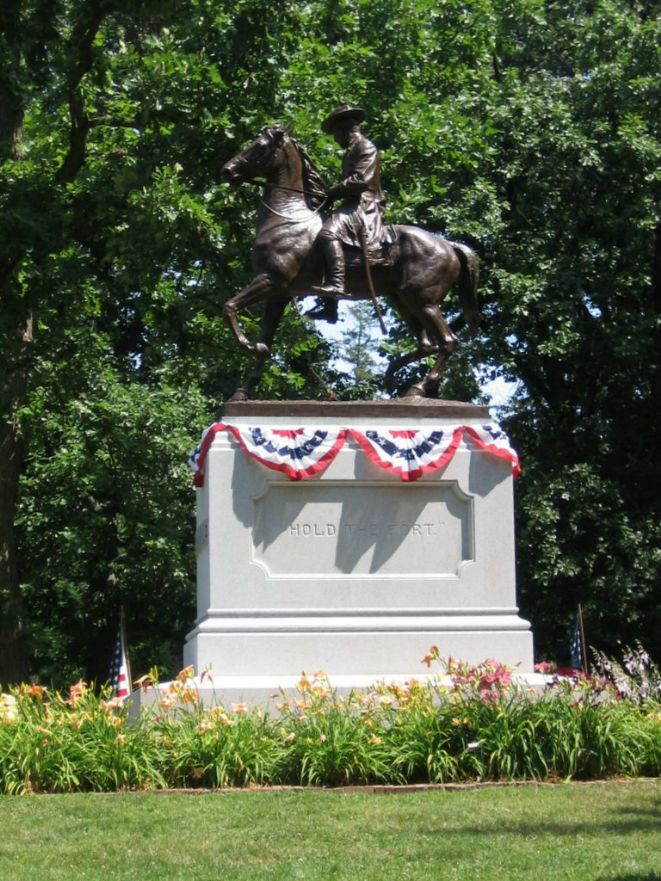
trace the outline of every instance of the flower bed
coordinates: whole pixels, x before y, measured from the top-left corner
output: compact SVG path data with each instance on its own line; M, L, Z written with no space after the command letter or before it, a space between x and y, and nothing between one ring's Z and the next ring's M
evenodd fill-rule
M381 685L370 691L338 696L322 673L302 677L295 698L283 697L274 713L241 705L205 707L200 702L190 670L183 671L150 711L131 722L123 703L78 682L66 696L39 685L21 685L0 698L0 789L1 793L95 791L175 787L218 787L278 784L333 785L377 783L465 782L469 781L594 779L615 776L657 776L661 768L661 704L657 693L624 695L611 680L583 677L557 677L540 693L513 683L510 670L491 660L474 667L450 659L443 664L445 676L433 684ZM141 680L141 688L153 688L158 679L156 671ZM434 647L424 660L428 665L440 658Z

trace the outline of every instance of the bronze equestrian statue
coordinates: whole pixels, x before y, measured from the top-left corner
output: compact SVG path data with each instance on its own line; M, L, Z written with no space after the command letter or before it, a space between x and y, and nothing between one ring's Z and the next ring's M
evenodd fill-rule
M477 331L480 318L477 296L478 260L472 249L411 225L393 225L391 241L384 230L378 152L360 130L365 111L343 104L325 120L322 128L348 150L343 161L343 181L328 192L304 149L289 135L288 126L267 126L252 143L223 166L222 178L233 187L247 182L263 184L251 261L256 275L244 289L227 301L222 312L239 346L256 357L254 365L243 387L236 390L231 400L247 400L259 381L282 314L290 300L317 292L324 298L311 317L333 320L338 299L374 299L374 290L387 297L403 318L417 342L416 350L395 360L388 369L387 383L402 366L433 355L437 358L428 373L403 394L407 397L435 397L446 361L458 343L442 314L439 305L456 282L463 317L472 335ZM257 342L249 342L237 318L244 308L263 299L264 310ZM340 210L324 215L325 206L342 198Z

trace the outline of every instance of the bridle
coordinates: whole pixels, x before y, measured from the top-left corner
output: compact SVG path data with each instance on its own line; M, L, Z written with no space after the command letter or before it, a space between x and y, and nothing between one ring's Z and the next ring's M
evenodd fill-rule
M236 157L235 162L244 168L250 164L256 164L267 158L267 145L263 145L256 142L243 153ZM319 194L306 190L268 182L263 182L251 177L243 177L243 182L266 188L278 189L310 196L318 196ZM295 220L271 207L260 196L260 203L271 213L292 223L301 223L309 221L312 217L318 214L324 209L327 200L325 198L316 209L310 209L310 216L299 220ZM260 151L256 157L247 158L245 154L258 150ZM271 155L271 165L275 154L275 150Z

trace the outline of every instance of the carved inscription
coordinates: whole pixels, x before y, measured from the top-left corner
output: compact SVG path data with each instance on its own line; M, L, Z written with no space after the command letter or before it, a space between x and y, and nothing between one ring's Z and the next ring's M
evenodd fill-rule
M273 576L393 575L408 576L456 575L461 564L473 558L473 519L472 498L462 493L454 482L408 485L380 482L368 483L325 481L294 483L274 482L254 501L251 558Z
M348 536L365 534L375 537L386 535L394 537L401 536L430 536L438 533L442 526L442 522L436 523L390 523L386 524L375 522L365 524L355 523L338 524L332 523L324 523L296 522L288 526L289 535L305 537L326 537L335 538L340 530L346 530Z

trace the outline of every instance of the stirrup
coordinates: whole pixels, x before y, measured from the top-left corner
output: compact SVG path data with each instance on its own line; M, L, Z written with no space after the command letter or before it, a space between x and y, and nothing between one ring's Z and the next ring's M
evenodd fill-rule
M334 299L341 296L345 296L345 287L328 282L318 286L313 286L313 290L321 296L327 298Z
M336 323L338 319L337 305L336 301L332 301L331 303L325 302L318 305L309 310L305 314L305 316L316 320L325 320L330 323ZM323 289L316 289L321 291Z

